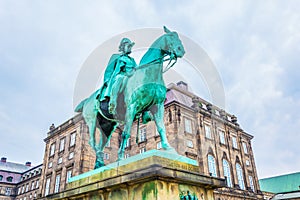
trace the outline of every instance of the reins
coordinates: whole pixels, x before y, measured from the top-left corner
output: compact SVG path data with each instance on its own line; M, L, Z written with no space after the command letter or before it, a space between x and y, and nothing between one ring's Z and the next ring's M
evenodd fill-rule
M151 62L141 65L133 69L136 70L142 69L148 66L149 65L157 63L155 62L159 63L161 59L163 61L161 62L169 61L168 65L167 65L163 71L163 73L167 72L168 70L174 66L177 61L177 57L176 56L172 58L173 57L170 57L166 59L163 59L167 56L165 55L163 55L163 56L151 61ZM174 61L171 65L171 63L174 59L175 63Z

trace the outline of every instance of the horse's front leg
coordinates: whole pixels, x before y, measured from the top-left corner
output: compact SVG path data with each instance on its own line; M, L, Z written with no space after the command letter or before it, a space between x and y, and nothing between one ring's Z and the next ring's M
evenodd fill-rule
M164 122L164 105L162 104L156 104L150 110L154 118L155 123L157 128L157 130L160 135L161 140L162 148L166 150L170 150L173 149L168 142L166 135L166 132Z
M88 124L89 132L89 145L96 151L95 137L96 127L96 121L97 121L96 117L92 118L93 117L87 119L89 120L86 120L87 126Z
M120 160L124 159L124 154L127 141L129 139L130 135L131 129L133 122L135 114L135 107L132 105L128 107L126 111L125 122L124 130L123 130L122 134L122 138L120 147L118 153L118 160Z

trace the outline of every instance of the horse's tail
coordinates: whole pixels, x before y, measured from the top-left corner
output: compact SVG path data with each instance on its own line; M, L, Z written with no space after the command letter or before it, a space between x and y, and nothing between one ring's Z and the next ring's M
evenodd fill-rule
M76 112L82 112L83 110L84 105L87 99L85 99L82 101L76 106L75 111Z

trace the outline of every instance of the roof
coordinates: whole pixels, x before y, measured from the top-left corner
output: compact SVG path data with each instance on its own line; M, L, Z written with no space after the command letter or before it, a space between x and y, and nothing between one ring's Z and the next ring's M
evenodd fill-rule
M300 172L296 172L298 173L295 173L283 175L267 178L261 179L259 180L261 191L264 191L274 193L286 193L295 191L299 191L300 181Z
M192 98L192 97L186 94L187 92L182 91L184 90L179 90L179 88L176 88L175 90L174 86L170 89L169 89L166 95L166 99L165 104L171 103L171 102L175 101L184 105L188 107L191 107L193 105Z
M7 171L11 172L22 173L31 168L32 167L27 166L23 164L8 162L0 162L0 170Z

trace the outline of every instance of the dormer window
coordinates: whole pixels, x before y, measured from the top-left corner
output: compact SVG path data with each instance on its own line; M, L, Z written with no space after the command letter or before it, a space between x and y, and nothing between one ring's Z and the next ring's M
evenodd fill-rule
M14 177L10 176L9 177L8 176L6 180L8 181L6 182L12 182L13 178Z

